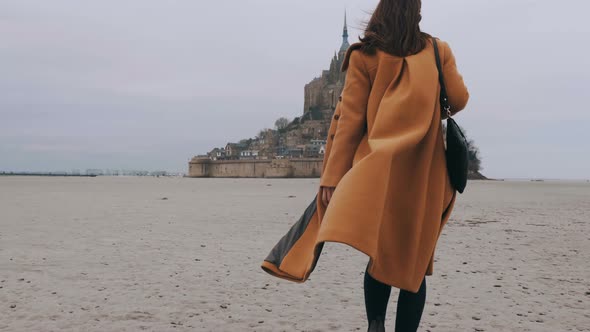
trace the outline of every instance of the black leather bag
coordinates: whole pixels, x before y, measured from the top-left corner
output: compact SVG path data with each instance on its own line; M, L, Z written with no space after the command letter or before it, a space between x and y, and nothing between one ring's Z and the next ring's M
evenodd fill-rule
M463 193L467 183L468 167L468 143L458 124L453 120L446 89L442 67L436 38L432 38L433 42L441 89L440 97L441 113L447 115L446 134L446 163L452 185L459 193Z

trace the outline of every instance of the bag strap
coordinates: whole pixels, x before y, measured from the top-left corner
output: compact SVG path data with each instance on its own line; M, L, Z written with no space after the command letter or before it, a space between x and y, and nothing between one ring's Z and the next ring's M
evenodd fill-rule
M438 69L440 86L441 86L440 98L441 108L441 113L445 112L449 119L452 115L451 110L449 103L443 72L439 51L436 37L433 37L432 40L434 47L437 69Z

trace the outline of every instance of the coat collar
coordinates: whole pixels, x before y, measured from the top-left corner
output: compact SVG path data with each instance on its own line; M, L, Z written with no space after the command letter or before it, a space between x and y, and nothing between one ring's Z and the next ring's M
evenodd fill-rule
M363 45L363 43L359 42L351 44L346 52L344 61L342 65L341 70L343 72L347 70L349 65L351 53L355 50L360 49Z

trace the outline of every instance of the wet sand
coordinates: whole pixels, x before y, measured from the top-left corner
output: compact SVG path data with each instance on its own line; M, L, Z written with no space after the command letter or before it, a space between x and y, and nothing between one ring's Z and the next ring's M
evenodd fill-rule
M368 258L341 244L327 244L316 270L306 284L297 284L273 278L258 267L276 242L298 218L315 194L319 180L132 178L0 178L0 331L365 331L362 274ZM471 182L467 192L459 197L455 211L438 244L434 275L428 278L427 302L420 331L587 331L590 321L590 182ZM387 330L393 331L397 293L394 289L388 312Z

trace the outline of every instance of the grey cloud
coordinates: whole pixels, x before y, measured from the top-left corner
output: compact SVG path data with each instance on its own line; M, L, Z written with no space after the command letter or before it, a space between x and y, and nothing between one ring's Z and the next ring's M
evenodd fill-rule
M303 111L303 85L326 68L333 53L339 47L343 12L346 6L352 27L358 27L377 1L352 0L344 2L335 0L290 2L273 0L177 1L135 0L88 2L70 0L0 1L0 117L0 170L67 170L71 168L132 168L185 170L188 158L230 141L253 136L280 116L295 117ZM587 1L573 0L558 4L547 0L494 1L451 0L447 1L424 1L424 29L448 41L453 49L472 96L468 109L457 118L481 147L487 176L503 177L589 178L590 160L588 125L590 118L585 106L585 92L590 82L590 58L585 44L590 28L585 17L590 7ZM352 29L351 41L355 40L359 31Z

